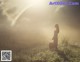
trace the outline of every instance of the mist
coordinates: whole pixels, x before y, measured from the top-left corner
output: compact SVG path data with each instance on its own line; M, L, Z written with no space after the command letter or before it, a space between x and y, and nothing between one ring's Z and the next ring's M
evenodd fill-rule
M60 38L63 37L61 38L65 37L70 39L72 41L70 42L80 41L80 25L78 20L80 20L80 18L79 17L75 17L73 13L71 13L70 8L66 7L61 7L60 10L59 8L57 12L55 12L55 8L52 6L47 5L45 8L39 8L37 9L36 7L32 7L27 10L24 11L17 20L14 26L12 28L11 24L14 19L18 13L19 10L23 8L21 7L16 7L19 6L19 4L15 7L16 6L13 6L9 7L10 3L9 5L10 0L9 2L6 2L8 6L6 7L1 6L0 11L0 42L4 44L1 44L7 46L7 45L3 43L10 43L14 44L14 45L18 43L20 45L18 46L23 45L24 45L28 46L33 45L45 44L51 42L52 40L52 39L54 32L55 28L54 27L55 24L59 24L60 28L60 32L59 36ZM14 9L13 11L10 9ZM8 8L8 10L5 9ZM11 46L10 44L9 48ZM6 5L5 3L4 5ZM10 15L10 19L9 17Z

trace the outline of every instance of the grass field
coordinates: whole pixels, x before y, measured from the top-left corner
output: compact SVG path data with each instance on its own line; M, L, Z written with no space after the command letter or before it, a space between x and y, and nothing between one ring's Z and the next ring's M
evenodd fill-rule
M80 47L76 45L72 44L70 44L65 40L61 41L63 42L58 46L58 51L50 51L48 47L48 45L44 46L43 45L36 47L28 49L27 48L21 49L17 51L16 50L14 54L13 52L13 61L11 62L80 62Z

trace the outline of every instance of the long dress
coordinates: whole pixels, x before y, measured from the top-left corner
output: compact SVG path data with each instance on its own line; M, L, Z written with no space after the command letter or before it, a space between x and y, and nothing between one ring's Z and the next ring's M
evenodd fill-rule
M54 41L51 43L49 43L49 46L50 50L58 50L58 37L59 31L59 27L56 23L55 28L57 29L54 31L54 35L52 39Z
M53 43L53 48L56 49L57 49L58 43L58 33L56 29L54 32Z

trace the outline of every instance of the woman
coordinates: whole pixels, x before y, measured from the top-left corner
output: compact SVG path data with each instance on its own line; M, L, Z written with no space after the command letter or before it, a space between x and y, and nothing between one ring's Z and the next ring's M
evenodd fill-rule
M53 39L52 37L53 42L53 46L56 51L58 48L57 49L58 45L58 37L59 29L59 25L57 23L55 26L56 30L55 28Z
M52 39L53 41L54 42L49 44L50 49L55 50L59 49L58 48L58 39L59 29L59 25L57 24L55 24L55 28L56 28L54 32L54 35Z

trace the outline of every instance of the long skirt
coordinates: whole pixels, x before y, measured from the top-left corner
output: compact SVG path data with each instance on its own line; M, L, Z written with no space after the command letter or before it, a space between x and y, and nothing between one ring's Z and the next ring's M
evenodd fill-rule
M52 50L57 50L58 48L58 40L54 40L54 42L50 43L49 44L49 48Z

